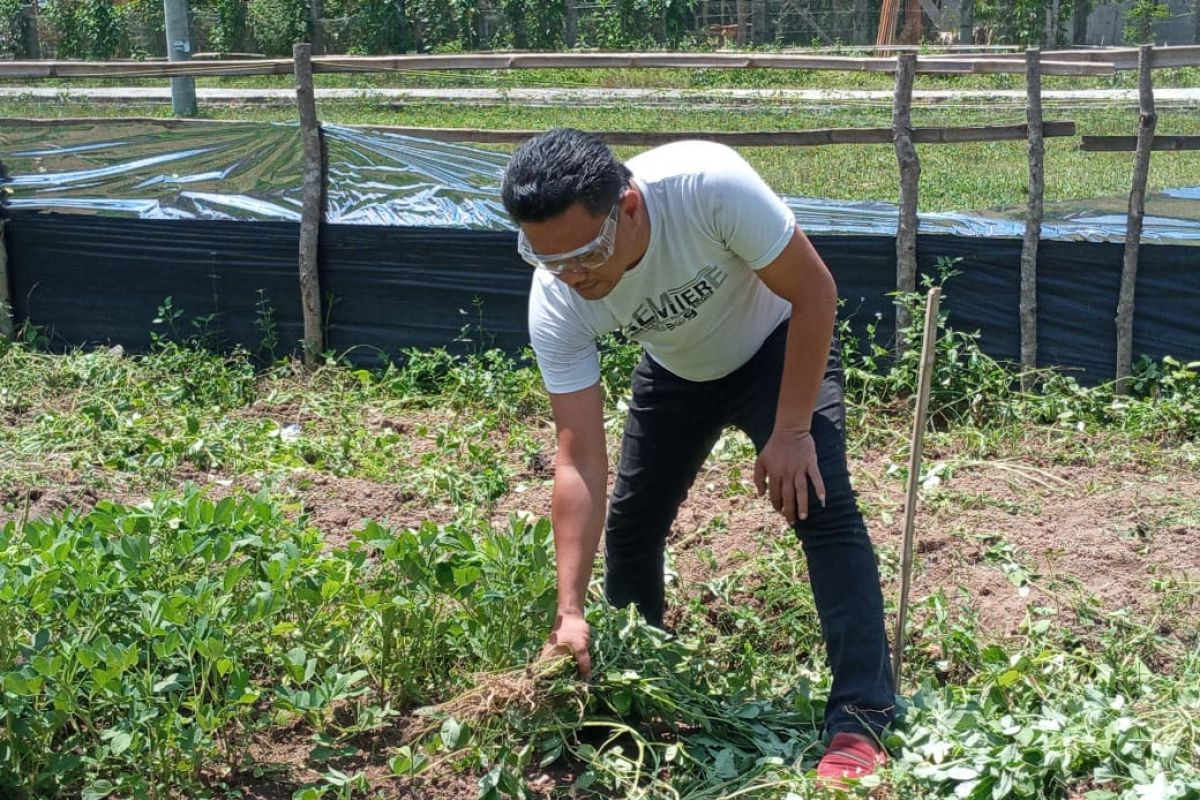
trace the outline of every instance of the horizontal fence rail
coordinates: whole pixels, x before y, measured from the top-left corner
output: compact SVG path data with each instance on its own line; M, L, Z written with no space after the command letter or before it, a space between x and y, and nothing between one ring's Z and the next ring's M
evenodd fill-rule
M1081 150L1095 152L1110 152L1133 151L1137 149L1138 136L1100 136L1086 135L1081 137ZM1151 141L1150 149L1157 151L1181 151L1200 150L1200 135L1155 135Z
M897 58L889 58L727 53L703 54L681 53L506 53L362 57L328 56L312 58L313 73L369 73L415 70L504 70L554 68L701 68L738 69L754 68L895 73ZM86 62L82 61L0 61L0 79L75 78L290 75L294 70L293 59L199 61L195 62L135 61ZM919 56L916 71L923 74L1024 74L1024 62L992 57L964 59ZM1116 71L1112 63L1045 60L1041 63L1043 75L1111 77Z
M1118 71L1134 70L1138 68L1139 48L1123 48L1064 50L1041 50L1042 59L1053 62L1091 62L1112 64ZM1200 45L1178 45L1153 48L1152 68L1174 68L1200 65ZM990 54L986 57L991 60L1005 60L1023 62L1024 58L1023 52ZM958 53L939 54L939 59L964 60L972 58L972 54Z
M610 145L653 146L682 140L701 139L746 147L892 144L894 134L893 128L836 128L795 131L764 131L742 132L697 131L652 132L648 131L595 131ZM368 125L341 125L345 128L426 138L440 141L497 144L520 144L542 130L505 130ZM44 119L0 118L0 128L38 127L53 128L81 125L149 124L169 129L225 125L268 124L229 120L170 119L139 117L89 117ZM913 128L913 141L918 144L945 144L1026 140L1029 126L1021 124L966 127L935 127ZM1047 137L1072 137L1077 133L1074 121L1044 122L1043 135Z
M795 131L751 132L680 131L672 132L614 131L595 131L610 145L653 146L681 140L700 139L719 142L736 147L802 146L892 144L894 131L890 128L838 128ZM1026 124L1000 126L913 128L913 141L918 144L939 144L1025 140L1028 134ZM380 132L401 134L444 141L498 144L518 144L542 131L495 131L480 129L450 129L363 125L353 127ZM1077 125L1072 121L1046 123L1044 136L1067 137L1075 135Z

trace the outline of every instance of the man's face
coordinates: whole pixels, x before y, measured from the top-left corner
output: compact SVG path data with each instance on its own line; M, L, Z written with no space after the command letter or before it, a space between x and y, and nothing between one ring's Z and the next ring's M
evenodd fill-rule
M557 216L540 222L521 222L522 231L529 247L538 255L564 254L587 248L593 244L602 249L604 243L602 235L608 214L593 214L581 203L576 203ZM629 237L625 235L632 219L626 208L636 207L627 192L617 204L615 218L615 240L611 256L590 269L569 266L556 273L557 277L585 299L594 300L608 296L631 263L628 255ZM589 259L585 257L577 260L586 263Z

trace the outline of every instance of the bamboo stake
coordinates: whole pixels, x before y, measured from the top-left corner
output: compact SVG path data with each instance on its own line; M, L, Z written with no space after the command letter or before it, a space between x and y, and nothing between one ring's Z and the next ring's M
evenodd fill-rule
M1044 185L1044 153L1040 66L1040 52L1032 47L1026 53L1027 111L1029 178L1027 218L1021 257L1020 309L1022 387L1028 389L1037 366L1037 262L1040 232L1043 215Z
M11 288L5 239L5 231L8 220L0 219L0 338L12 339L15 331L14 311L11 300Z
M903 539L900 594L894 639L893 660L893 677L896 690L901 686L903 656L914 547L914 525L919 486L919 476L923 453L923 441L933 369L936 355L937 321L939 312L941 287L934 287L928 293L925 314L925 320L916 404L910 447Z
M1144 215L1144 205L1151 150L1156 124L1152 82L1153 46L1144 44L1139 50L1139 125L1131 191L1130 195L1126 239L1116 321L1117 332L1116 355L1116 393L1127 394L1132 363L1134 303L1140 241Z
M918 219L917 211L920 171L920 162L914 145L911 124L911 104L916 58L912 53L898 56L893 118L893 139L900 171L899 219L896 244L897 264L897 290L907 295L916 291L917 258L916 253ZM902 354L904 347L903 331L911 324L910 314L902 302L896 305L896 354Z
M311 46L307 44L296 44L294 50L297 102L300 120L300 130L303 154L302 191L302 211L299 240L299 275L304 325L304 360L307 367L314 367L325 348L322 326L318 254L319 230L323 215L323 186L324 182L321 134L316 110L311 59Z

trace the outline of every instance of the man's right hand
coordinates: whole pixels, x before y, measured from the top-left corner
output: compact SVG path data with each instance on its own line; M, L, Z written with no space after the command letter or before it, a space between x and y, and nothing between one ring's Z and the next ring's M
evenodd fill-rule
M569 653L574 659L582 676L586 679L591 674L591 661L589 649L590 639L590 627L581 613L560 614L556 618L554 627L542 652L542 657L546 658Z

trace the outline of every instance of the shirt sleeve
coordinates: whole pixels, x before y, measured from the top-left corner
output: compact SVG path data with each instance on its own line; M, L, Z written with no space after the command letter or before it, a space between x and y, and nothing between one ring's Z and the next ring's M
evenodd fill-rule
M704 214L713 223L715 235L730 249L754 270L762 269L774 261L793 237L796 223L793 212L742 157L729 147L715 145L719 150L703 173L700 202L705 205Z
M531 289L528 313L529 335L547 392L560 394L583 390L598 383L600 379L599 359L595 332L588 327L571 306L570 300L546 284L541 276L535 276Z

